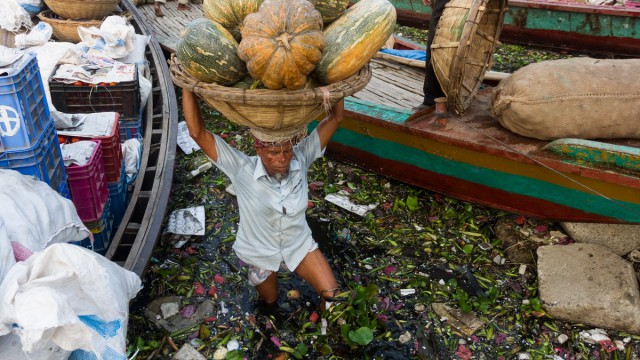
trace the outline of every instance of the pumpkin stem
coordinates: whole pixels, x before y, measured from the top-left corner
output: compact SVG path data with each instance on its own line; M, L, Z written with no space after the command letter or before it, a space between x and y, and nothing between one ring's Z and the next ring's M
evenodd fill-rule
M276 40L280 42L285 48L289 50L290 48L289 40L293 37L293 36L288 33L285 32L276 37Z

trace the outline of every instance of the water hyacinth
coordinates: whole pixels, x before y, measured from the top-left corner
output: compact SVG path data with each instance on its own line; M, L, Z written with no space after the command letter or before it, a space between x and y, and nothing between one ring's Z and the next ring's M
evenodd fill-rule
M170 204L175 209L204 204L206 215L205 236L188 238L184 248L171 250L171 246L158 246L154 253L155 262L150 264L143 289L132 305L127 337L131 354L139 349L138 358L170 359L175 352L169 341L177 347L196 339L197 351L209 359L417 359L544 359L640 359L640 337L611 330L594 331L592 327L564 322L547 316L539 297L535 262L515 261L514 245L531 236L544 243L561 244L569 242L557 224L484 208L394 181L324 157L310 169L308 190L312 206L307 207L306 214L315 239L327 257L342 290L330 312L318 312L318 297L314 290L296 275L288 272L280 273L280 307L274 316L256 312L256 292L246 281L247 268L234 254L232 248L239 216L235 198L228 190L229 180L215 167L193 179L187 179L189 156L178 152ZM144 308L153 298L168 295L183 296L186 301L178 316L200 320L183 331L168 332L145 317ZM209 108L203 107L207 127L240 150L252 154L254 142L247 131L231 123ZM537 51L502 45L495 56L494 70L511 71L515 67L499 60L517 58L517 63L532 62L549 55ZM324 200L325 196L342 191L356 204L380 204L365 216L358 216ZM212 311L206 314L195 314L196 305L205 300L212 302ZM522 258L531 260L536 248L531 246ZM409 29L402 28L397 31L410 36ZM168 236L160 240L166 245L171 241Z

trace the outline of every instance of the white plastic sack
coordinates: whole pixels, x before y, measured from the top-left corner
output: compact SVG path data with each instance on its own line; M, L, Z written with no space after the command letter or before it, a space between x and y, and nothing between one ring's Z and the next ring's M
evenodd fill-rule
M6 233L6 228L4 222L2 218L0 218L0 283L11 267L16 263L9 237Z
M137 176L139 169L140 156L140 152L142 145L141 141L137 139L129 139L122 143L122 150L124 158L125 164L125 171L127 178L127 182L129 182Z
M105 19L99 28L93 27L78 27L78 34L81 39L80 45L89 48L85 52L89 55L99 57L104 57L114 59L120 59L126 57L134 50L133 37L135 31L133 27L127 23L123 17L112 15Z
M51 244L56 243L78 241L93 235L82 222L72 201L63 197L46 183L12 170L0 169L0 217L4 222L8 239L18 243L33 252L39 251Z
M17 32L23 27L32 27L32 22L29 14L16 0L2 0L0 3L0 28L12 32Z
M13 64L18 62L18 61L24 54L21 50L0 45L0 68L8 67Z
M151 81L144 76L144 70L149 65L140 66L138 67L139 71L138 76L140 88L141 102L141 108L145 107L150 94L152 89L152 85Z
M69 356L70 352L62 349L56 346L36 352L25 353L22 349L22 345L19 337L14 334L8 334L10 335L0 336L0 359L23 360L67 360Z
M93 354L99 359L126 359L125 353L126 331L130 301L141 288L141 280L136 274L122 268L101 255L79 246L68 244L55 244L38 253L34 253L30 258L13 266L0 285L0 336L12 332L20 337L23 351L29 353L57 346L68 351L80 349Z
M17 34L15 37L15 47L21 49L33 46L37 46L42 45L46 43L51 39L52 33L52 26L45 22L40 22L27 33L25 34Z
M49 42L41 46L29 48L29 52L35 52L37 59L45 94L48 102L49 108L55 118L57 112L51 101L48 79L59 60L63 59L76 59L79 61L82 53L81 49L76 44L65 42Z
M134 63L139 65L139 69L143 67L142 65L146 64L145 51L146 53L146 47L149 42L151 37L146 35L133 34L133 49L130 54L121 60L122 62L127 63Z

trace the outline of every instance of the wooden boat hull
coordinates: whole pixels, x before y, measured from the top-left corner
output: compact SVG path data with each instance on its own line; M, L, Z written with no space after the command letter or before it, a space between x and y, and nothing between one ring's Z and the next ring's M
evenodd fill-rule
M511 0L508 5L500 40L504 42L540 47L569 52L577 52L606 57L614 56L625 57L640 57L640 8L636 8L600 5L600 6L566 2L560 2L524 0ZM389 0L397 9L399 24L428 29L431 8L423 5L420 1L408 0Z
M640 178L637 169L628 173L608 171L592 164L579 164L542 149L544 142L517 136L502 128L486 111L487 97L480 97L463 117L442 118L432 115L407 124L410 111L385 107L352 98L347 98L345 119L326 150L331 157L407 183L467 201L528 216L559 221L615 223L640 223Z
M152 82L152 92L146 105L143 126L143 149L139 173L134 185L132 196L121 222L106 252L106 257L141 276L146 269L151 257L153 249L159 237L166 212L172 182L177 136L178 111L176 95L163 52L156 39L152 37L146 49L146 57L149 62ZM154 34L149 29L135 7L126 0L120 5L131 13L131 22L138 34L149 35Z

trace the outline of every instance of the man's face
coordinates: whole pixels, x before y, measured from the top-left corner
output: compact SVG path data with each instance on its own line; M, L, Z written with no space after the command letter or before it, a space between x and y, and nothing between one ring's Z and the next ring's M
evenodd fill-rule
M293 156L292 143L286 142L280 145L269 145L256 148L257 155L261 158L263 164L269 176L281 179L285 178L289 171L290 163Z

